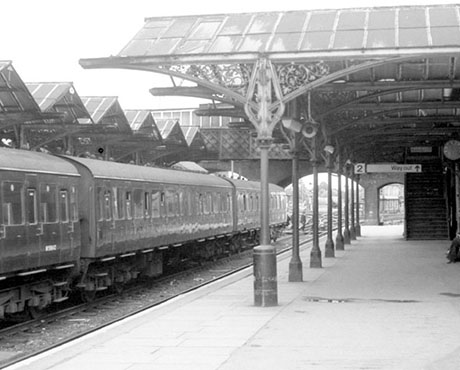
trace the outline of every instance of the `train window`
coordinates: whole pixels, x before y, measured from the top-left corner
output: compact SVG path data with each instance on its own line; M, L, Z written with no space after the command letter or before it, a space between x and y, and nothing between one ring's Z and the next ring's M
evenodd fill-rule
M158 191L152 191L151 196L151 207L152 217L155 218L159 218L160 216L160 192Z
M37 210L37 193L36 189L30 188L28 189L27 189L25 205L26 207L26 219L28 224L37 224L38 219Z
M56 185L50 184L41 185L41 190L40 192L41 196L40 213L41 221L45 223L54 223L58 221L57 216L57 190Z
M78 221L78 215L77 196L76 187L71 187L70 198L70 206L71 218L73 222Z
M150 197L150 193L148 192L144 192L144 217L149 218L150 218L150 216L151 210L150 212L151 206L151 202L149 201Z
M114 218L119 220L124 219L124 210L123 205L124 207L123 196L123 191L115 187L112 188L113 193L113 197L114 205L113 209L114 213Z
M101 187L97 187L97 204L98 206L96 210L97 212L97 218L100 222L101 221L103 220L104 208L104 202L103 195L104 189Z
M125 194L125 203L126 215L127 219L132 219L132 195L130 191L127 191Z
M243 211L247 211L248 207L247 206L247 198L245 193L243 196Z
M187 202L188 214L190 217L193 213L193 210L192 195L189 191L187 194Z
M143 211L144 213L143 198L143 191L140 189L135 189L134 192L134 216L137 220L144 217Z
M67 190L61 190L59 194L59 210L60 218L61 222L69 222L69 203L68 194Z
M174 192L170 191L166 191L166 205L167 215L170 216L174 216L178 214L178 195Z
M198 196L198 214L200 215L204 213L204 199L203 194L200 193Z
M257 194L255 197L255 210L258 211L260 210L259 201L259 197Z
M22 192L23 186L21 183L7 182L3 182L3 225L16 225L23 224L22 196Z
M103 215L105 220L111 220L112 218L112 209L111 204L112 206L111 191L109 190L105 190L103 196Z
M178 213L181 217L182 216L185 214L184 199L184 195L182 191L180 191L177 195L178 209Z

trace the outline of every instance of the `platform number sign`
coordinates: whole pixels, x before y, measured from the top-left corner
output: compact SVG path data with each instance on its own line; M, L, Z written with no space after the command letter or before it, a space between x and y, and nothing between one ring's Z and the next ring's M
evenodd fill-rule
M354 167L354 173L357 174L365 174L366 172L366 164L364 163L356 163Z

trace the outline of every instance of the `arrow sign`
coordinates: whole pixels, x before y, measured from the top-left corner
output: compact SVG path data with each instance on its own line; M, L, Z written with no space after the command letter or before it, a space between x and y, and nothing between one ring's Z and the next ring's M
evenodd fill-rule
M422 172L422 164L366 164L366 173L380 173L384 172L384 173L388 172L393 173L418 173Z

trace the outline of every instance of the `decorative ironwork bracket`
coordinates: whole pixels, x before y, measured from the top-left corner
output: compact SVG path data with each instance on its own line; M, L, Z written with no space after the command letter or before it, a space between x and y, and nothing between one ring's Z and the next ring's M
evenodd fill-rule
M266 58L260 58L255 65L248 88L245 106L245 111L249 119L256 129L259 142L264 142L271 141L274 128L281 118L285 109L285 105L282 101L282 94L277 75L271 62ZM273 104L275 100L279 104Z

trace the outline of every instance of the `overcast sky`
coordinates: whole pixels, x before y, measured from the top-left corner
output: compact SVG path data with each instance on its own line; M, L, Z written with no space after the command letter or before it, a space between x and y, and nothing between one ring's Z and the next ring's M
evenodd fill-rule
M144 24L144 19L150 17L178 15L300 10L317 8L321 9L401 5L432 5L455 3L451 1L432 0L428 1L392 0L351 0L343 1L323 0L319 1L297 0L268 1L226 0L187 1L181 0L166 1L162 0L73 0L3 0L0 4L0 60L11 60L15 69L25 82L72 82L80 96L99 96L103 95L118 96L123 109L147 108L152 109L180 107L196 107L199 101L194 99L183 99L151 96L148 91L151 87L170 86L168 77L147 72L103 69L85 70L78 64L79 59L86 58L107 57L118 53Z

